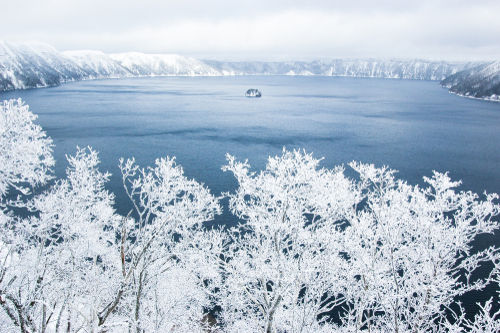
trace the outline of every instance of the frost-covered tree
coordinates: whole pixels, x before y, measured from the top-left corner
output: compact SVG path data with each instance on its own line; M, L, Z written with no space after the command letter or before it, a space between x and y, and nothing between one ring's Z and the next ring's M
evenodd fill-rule
M489 194L482 199L470 192L456 192L457 182L452 182L447 175L435 172L433 178L424 178L430 186L423 188L394 179L394 171L366 164L350 163L359 176L350 180L345 177L341 168L330 170L317 168L319 161L304 153L284 151L281 157L270 158L265 170L257 174L250 172L248 163L237 163L231 156L225 169L233 172L240 185L235 193L230 195L230 209L244 222L232 232L221 270L224 280L221 296L222 318L229 331L242 331L249 327L254 331L272 332L339 331L352 332L364 330L372 332L429 332L452 331L474 326L487 328L498 324L498 314L491 314L491 302L482 306L482 312L472 323L465 320L458 298L472 291L481 290L489 283L494 283L495 269L485 278L473 277L486 262L499 262L498 249L490 248L483 251L473 251L472 242L478 235L498 230L496 219L500 211L497 195ZM340 318L340 325L335 324L333 318Z
M104 189L104 185L110 175L101 173L96 169L99 162L96 151L89 149L78 149L77 154L68 157L67 179L59 180L47 190L28 201L26 207L34 214L16 221L16 247L8 261L8 267L3 277L7 281L6 296L11 300L12 306L6 303L6 311L15 326L19 327L22 332L73 331L88 327L103 295L113 282L113 256L112 247L114 239L113 227L118 222L112 206L114 197ZM18 314L13 315L12 308L18 310Z
M78 150L75 156L68 156L67 178L56 182L51 188L31 200L28 207L35 215L17 221L18 248L9 258L3 275L9 286L5 296L12 304L4 302L8 315L13 314L13 326L23 326L22 332L69 331L122 331L131 327L136 331L168 332L172 330L200 332L206 327L203 317L211 302L205 288L210 279L217 276L202 258L208 239L201 229L201 223L212 218L220 209L216 200L203 186L183 176L183 170L171 159L159 159L155 168L138 169L130 159L122 168L128 192L138 210L138 218L121 218L114 213L112 195L103 188L109 176L98 171L99 160L96 152L89 148ZM15 314L16 306L21 313Z
M479 311L472 320L463 319L465 314L462 308L462 318L464 322L462 326L475 333L500 332L500 309L494 310L495 299L494 296L483 304L479 304ZM493 283L495 283L497 288L496 298L497 302L500 298L500 256L498 255L491 259L494 266L494 268L491 274ZM457 327L458 325L454 326L455 331L459 332L462 327Z
M494 218L500 213L500 207L497 202L498 196L494 194L485 195L484 200L474 193L455 191L460 182L452 182L447 175L435 172L432 178L423 178L429 186L425 188L410 185L403 181L394 179L394 171L384 168L376 168L370 164L351 163L350 165L359 175L357 190L362 196L362 205L353 208L345 218L348 226L344 230L344 246L348 268L348 286L345 296L347 300L347 312L344 318L344 326L354 330L367 329L373 331L413 332L440 331L449 324L448 319L455 317L452 322L462 324L457 298L475 290L482 290L491 280L491 275L482 280L473 276L484 263L498 260L498 251L493 248L477 251L472 248L472 242L480 234L491 233L499 227Z
M344 177L342 167L331 170L318 167L319 161L308 154L298 151L290 152L284 151L282 156L269 159L266 169L259 173L250 172L248 162L236 162L232 156L228 156L228 164L224 169L233 173L240 184L235 193L229 195L231 211L244 222L231 231L231 238L226 250L222 270L225 281L221 289L222 320L228 332L244 331L261 332L313 332L328 331L327 323L319 317L343 302L342 296L345 285L343 270L348 269L342 255L342 231L338 222L360 199L352 181Z
M32 210L38 213L26 223L31 238L38 239L37 247L46 252L44 258L53 257L55 262L49 271L53 271L57 280L53 286L58 289L57 313L52 322L54 328L76 331L83 328L91 330L96 320L98 309L103 306L110 289L117 284L119 268L115 247L116 229L120 219L113 210L114 198L104 187L110 175L99 171L98 166L100 162L96 151L88 148L77 150L76 154L68 157L67 178L56 182L51 188L34 199Z
M45 184L51 177L51 169L54 164L54 160L52 156L52 140L48 138L42 128L34 122L38 117L29 111L29 106L23 103L21 99L15 100L1 101L0 106L0 196L4 200L10 188L16 190L23 194L27 194L32 186ZM2 207L5 208L5 203L2 203Z
M156 160L154 167L140 168L136 165L134 159L120 160L120 166L124 188L136 211L121 225L121 237L120 252L122 264L122 282L109 306L102 313L102 319L125 295L126 300L120 305L126 310L131 324L137 332L148 331L164 332L179 331L202 332L205 327L203 320L205 309L210 306L209 294L205 291L213 277L218 275L202 259L205 254L199 244L206 243L205 233L202 229L202 223L211 220L220 210L218 200L201 184L184 176L183 169L175 163L175 159L167 157Z
M51 143L39 126L32 124L35 117L20 100L6 102L2 105L1 122L0 180L2 236L1 244L0 296L2 329L18 329L23 332L67 331L121 331L128 328L139 331L201 330L206 326L203 321L205 311L210 305L210 298L206 291L211 279L219 277L213 269L206 269L203 251L211 236L201 231L201 224L220 211L217 201L205 187L185 177L181 168L170 158L157 160L155 168L139 169L131 159L121 165L125 188L136 209L135 216L118 217L112 208L114 196L103 188L110 175L98 170L99 159L96 152L90 148L77 150L77 154L68 157L67 178L57 181L47 190L29 200L19 197L7 201L6 196L11 187L16 193L29 194L32 186L44 184L51 178L50 169L54 162L51 153ZM15 216L10 206L26 211L20 216Z
M23 331L31 331L38 323L34 322L35 318L31 316L32 308L40 306L34 297L28 296L39 292L42 287L42 282L36 278L38 267L28 267L28 272L20 271L18 265L25 252L26 236L18 225L21 218L14 212L13 208L21 211L26 208L26 196L36 186L46 184L51 178L51 169L54 164L52 153L52 143L40 126L34 123L36 117L20 99L0 102L0 329L6 331L15 325ZM24 284L21 295L17 286ZM24 279L29 276L28 282Z

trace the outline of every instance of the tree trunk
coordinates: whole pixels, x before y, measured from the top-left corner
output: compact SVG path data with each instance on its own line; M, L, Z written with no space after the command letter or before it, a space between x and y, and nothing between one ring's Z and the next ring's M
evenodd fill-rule
M278 306L282 299L281 294L277 299L270 311L268 317L267 325L266 329L266 333L272 333L272 329L273 325L274 315Z

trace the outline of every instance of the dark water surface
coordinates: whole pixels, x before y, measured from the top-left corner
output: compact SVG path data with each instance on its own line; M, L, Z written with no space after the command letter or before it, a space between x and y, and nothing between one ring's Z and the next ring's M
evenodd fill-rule
M280 154L282 148L303 148L319 157L324 157L323 166L330 167L355 160L389 166L400 171L398 175L412 183L422 183L422 176L430 176L432 170L449 171L452 179L463 179L463 188L477 192L500 192L500 103L472 100L451 95L436 82L374 79L322 77L246 76L240 77L166 77L89 81L66 84L59 87L0 93L0 99L22 97L39 117L40 123L55 142L56 175L62 175L67 165L64 155L73 153L76 146L91 146L99 151L103 169L113 174L109 187L117 196L117 210L126 215L130 206L124 196L117 166L119 157L135 157L142 166L152 165L155 158L174 154L188 176L204 183L216 194L234 189L235 182L231 175L221 171L227 151L240 159L248 159L254 168L262 168L269 155ZM259 99L246 98L243 93L250 88L258 88L264 95ZM235 219L225 213L217 222L230 223Z

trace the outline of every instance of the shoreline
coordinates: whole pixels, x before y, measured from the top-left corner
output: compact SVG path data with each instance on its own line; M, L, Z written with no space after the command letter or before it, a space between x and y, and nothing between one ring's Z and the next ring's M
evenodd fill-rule
M491 102L500 103L500 96L495 97L497 98L485 97L476 97L455 92L448 89L448 93L461 97L476 100ZM444 88L446 88L445 86Z
M65 80L58 84L50 85L38 85L33 87L13 88L15 89L0 90L0 94L13 92L19 90L24 91L32 89L54 88L65 84L85 81L108 80L116 80L134 78L177 77L225 77L248 76L284 76L307 77L337 77L348 78L371 79L398 80L438 82L440 80L429 80L405 78L393 77L367 76L343 75L333 75L311 74L271 74L273 73L246 74L236 73L207 74L169 74L133 75L121 76L99 77L89 77L77 80ZM461 97L476 100L500 103L500 95L495 98L487 97L476 97L452 91L447 87L441 84L441 87L447 89L449 93Z

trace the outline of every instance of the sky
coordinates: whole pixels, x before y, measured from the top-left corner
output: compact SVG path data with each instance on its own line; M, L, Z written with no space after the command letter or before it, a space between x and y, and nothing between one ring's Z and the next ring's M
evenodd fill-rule
M481 60L500 59L500 0L421 0L417 1L359 0L342 1L292 0L253 0L249 1L193 0L0 0L0 39L15 42L38 41L47 43L62 51L86 49L99 50L109 53L135 51L150 53L174 53L203 58L227 60L301 60L331 58L420 58L438 60Z

